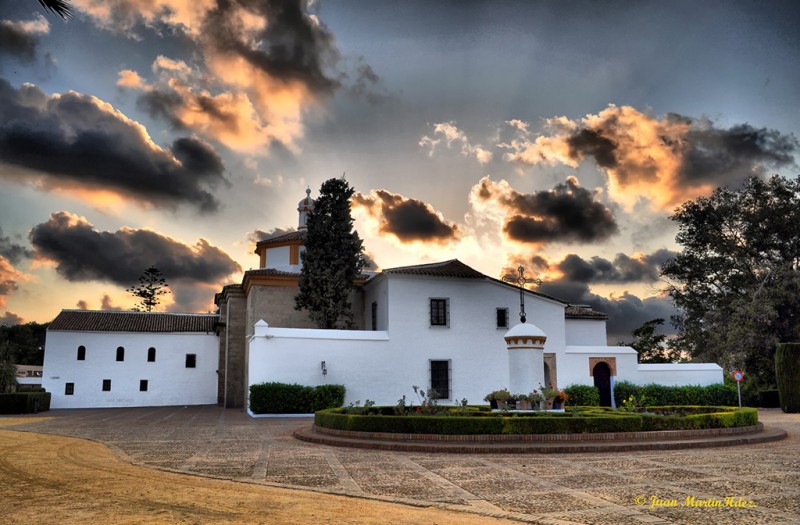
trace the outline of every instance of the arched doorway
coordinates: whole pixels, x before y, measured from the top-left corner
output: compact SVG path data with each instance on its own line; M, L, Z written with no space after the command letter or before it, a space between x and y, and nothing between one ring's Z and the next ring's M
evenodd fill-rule
M594 366L593 370L594 386L598 388L600 396L600 406L611 406L611 391L610 378L611 372L607 363L603 362L599 362Z

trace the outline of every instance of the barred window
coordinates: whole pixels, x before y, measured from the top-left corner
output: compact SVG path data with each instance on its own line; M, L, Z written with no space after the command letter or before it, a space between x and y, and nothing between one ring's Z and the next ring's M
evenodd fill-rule
M186 368L196 368L196 354L186 354L185 365Z
M145 392L148 391L148 380L143 380L145 379L141 380L140 381L140 385L139 389L141 392Z
M102 391L111 391L111 380L109 379L104 379L102 383Z
M430 380L431 388L436 391L439 399L450 399L450 360L430 360Z
M509 328L509 308L496 308L496 324L497 328Z
M65 395L74 395L74 383L70 382L69 382L65 384Z
M430 298L430 326L449 326L449 299L445 298Z

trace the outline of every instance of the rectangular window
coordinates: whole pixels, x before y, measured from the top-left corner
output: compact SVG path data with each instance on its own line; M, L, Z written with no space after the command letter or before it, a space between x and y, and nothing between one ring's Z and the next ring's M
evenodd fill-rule
M102 385L102 391L111 391L111 380L109 379L104 379Z
M497 328L509 328L509 308L496 308L496 324Z
M377 329L377 316L378 306L377 302L372 302L371 307L371 329L374 331L378 330Z
M65 384L65 395L74 395L74 383L69 382Z
M77 352L77 360L85 360L86 352L86 347L82 345L78 347Z
M124 351L125 353L124 347L121 347L121 346L117 348L116 353L116 361L124 361Z
M149 362L155 362L156 358L156 350L153 346L148 349L147 360Z
M431 388L437 392L439 399L450 399L450 360L430 360L430 380Z
M449 315L448 306L449 300L446 298L430 298L430 322L431 326L449 326Z
M140 385L139 389L141 392L145 392L148 391L148 380L140 380Z
M185 367L188 368L196 368L196 354L186 354Z

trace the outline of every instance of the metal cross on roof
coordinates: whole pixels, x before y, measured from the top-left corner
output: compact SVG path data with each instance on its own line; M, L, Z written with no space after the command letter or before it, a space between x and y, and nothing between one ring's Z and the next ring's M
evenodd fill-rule
M504 277L503 280L510 283L516 283L520 289L520 311L519 315L522 323L526 323L526 316L524 306L524 292L526 284L534 284L541 285L542 283L541 279L536 278L530 279L524 277L524 268L521 264L517 270L519 275L518 277L508 276Z

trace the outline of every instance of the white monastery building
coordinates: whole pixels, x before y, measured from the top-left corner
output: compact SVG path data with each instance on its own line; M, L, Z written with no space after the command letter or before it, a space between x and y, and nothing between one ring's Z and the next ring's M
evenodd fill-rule
M299 204L299 230L257 243L255 252L260 258L259 268L245 272L241 284L227 285L215 297L218 314L186 314L63 310L48 329L42 385L52 394L52 408L217 404L231 408L247 407L250 384L272 381L309 385L344 384L347 403L369 399L383 405L394 405L403 395L413 400L413 385L436 389L451 404L465 398L472 404L482 403L487 392L507 387L513 393L527 393L549 383L560 388L575 384L597 385L604 405L610 404L611 384L624 380L638 384L707 385L723 382L722 368L715 364L638 364L634 348L607 345L605 314L529 290L523 291L527 321L519 323L520 288L481 273L458 260L388 269L361 277L351 298L357 330L328 330L316 328L305 312L294 310L304 241L306 217L315 204L309 192Z

